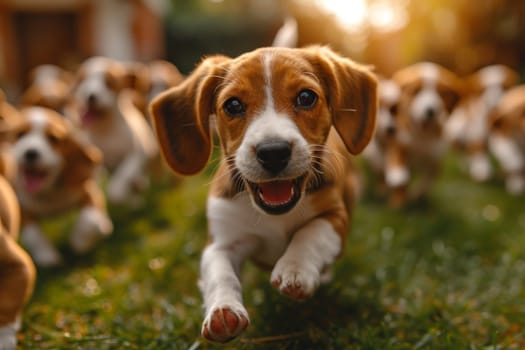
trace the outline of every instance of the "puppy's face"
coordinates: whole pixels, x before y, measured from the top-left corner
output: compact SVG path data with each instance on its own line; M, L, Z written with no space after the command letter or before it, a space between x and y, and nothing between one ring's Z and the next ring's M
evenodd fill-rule
M490 111L497 105L504 92L519 82L519 74L507 66L501 65L491 65L481 69L468 78L468 87L470 92L483 103L486 109Z
M377 138L384 140L384 139L393 138L396 134L398 128L396 121L398 110L398 106L401 92L399 86L391 80L382 80L379 84L379 106L375 134Z
M416 128L423 129L441 130L447 118L459 100L461 93L460 85L457 79L453 73L436 64L430 63L421 63L406 68L394 74L393 79L401 88L400 108L400 113L409 119L410 124Z
M93 57L84 62L78 70L73 96L79 110L80 124L87 127L104 119L113 115L117 109L117 98L119 91L125 86L126 71L124 66L118 62L104 57Z
M83 146L73 138L72 132L64 118L53 110L37 107L29 107L21 111L22 117L15 130L15 140L13 146L13 153L18 165L19 173L17 180L18 187L30 194L38 194L57 186L58 180L63 180L65 184L84 180L88 175L85 170L92 167L100 161L99 152L87 146ZM67 174L63 174L66 168L72 170Z
M223 57L213 57L203 62L193 74L179 86L161 95L153 101L151 110L155 127L165 158L175 171L185 174L192 174L202 169L206 163L210 153L211 141L209 125L209 115L214 115L223 155L234 181L240 181L249 193L256 207L269 214L282 214L292 209L301 198L311 175L320 169L325 152L329 152L324 145L333 124L351 153L359 153L368 142L373 131L376 107L376 81L367 70L325 48L295 49L258 49L235 59Z

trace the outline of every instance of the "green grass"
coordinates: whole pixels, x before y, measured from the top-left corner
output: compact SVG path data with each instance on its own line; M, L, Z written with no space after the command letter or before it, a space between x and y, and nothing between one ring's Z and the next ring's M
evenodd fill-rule
M252 322L247 331L225 347L209 343L199 336L202 317L201 298L196 285L200 253L206 240L205 203L209 173L187 179L175 186L167 183L155 185L149 193L145 207L130 213L121 208L110 208L115 222L115 233L92 254L81 258L72 256L66 245L71 217L45 223L67 259L66 267L39 272L36 290L25 312L19 343L22 349L381 349L521 349L525 347L525 208L522 197L511 197L506 194L500 180L481 186L473 183L457 169L456 159L452 157L426 205L400 210L389 209L379 198L367 197L358 204L353 216L353 225L343 257L336 263L333 283L320 288L312 299L302 303L295 303L279 295L269 284L269 273L247 265L243 275L244 297Z

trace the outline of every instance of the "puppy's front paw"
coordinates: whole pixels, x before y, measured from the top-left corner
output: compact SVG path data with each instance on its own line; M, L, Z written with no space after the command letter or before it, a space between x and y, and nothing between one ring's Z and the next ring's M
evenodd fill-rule
M16 329L14 328L10 325L9 325L5 327L0 327L0 350L15 350L16 348L17 341L16 334Z
M283 294L291 298L298 300L302 300L311 297L320 283L320 273L316 267L306 262L301 262L284 259L280 259L277 263L272 272L271 277L271 284Z
M78 254L82 254L89 251L103 238L111 234L113 230L113 225L111 220L106 213L96 208L88 207L82 209L75 227L70 238L70 243L73 250Z
M234 338L247 328L249 321L248 316L244 307L236 308L225 305L220 307L213 308L208 314L202 325L202 336L211 341L224 343Z

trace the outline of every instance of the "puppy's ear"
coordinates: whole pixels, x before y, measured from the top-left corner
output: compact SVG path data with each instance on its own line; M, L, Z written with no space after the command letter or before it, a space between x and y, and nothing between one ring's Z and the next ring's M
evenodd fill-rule
M327 47L312 47L307 49L310 53L312 62L319 71L319 77L324 81L328 103L332 114L332 123L351 154L359 154L369 142L374 131L377 107L377 80L368 67L360 65L335 53Z
M213 56L204 60L188 78L178 85L161 94L153 100L149 107L155 131L164 157L170 167L176 172L182 175L191 175L199 172L204 168L211 154L212 148L212 140L209 122L210 115L215 112L213 106L215 89L221 82L226 71L224 66L230 59L224 56Z
M70 129L65 143L67 164L67 175L65 179L65 184L71 186L78 186L83 184L88 179L93 177L95 169L102 163L103 157L102 152L96 147L81 137L81 135Z

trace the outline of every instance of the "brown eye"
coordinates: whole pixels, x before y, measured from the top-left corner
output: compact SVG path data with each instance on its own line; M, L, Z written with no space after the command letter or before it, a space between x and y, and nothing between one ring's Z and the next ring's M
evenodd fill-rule
M300 91L298 95L296 97L295 103L295 107L298 109L310 109L314 107L318 99L318 97L316 93L311 90L307 89L303 89L305 90Z
M21 138L27 134L27 131L20 131L15 135L16 139L20 139Z
M105 83L109 88L115 90L117 86L117 82L114 76L110 75L111 74L106 74L104 77Z
M60 138L56 135L52 133L48 133L50 134L47 134L47 138L50 143L54 145L58 143L60 140Z
M396 116L398 111L398 107L397 104L393 104L395 105L390 106L389 111L392 116Z
M233 98L230 98L224 103L223 108L226 113L231 117L238 117L243 116L246 112L246 107L243 102L239 99L235 97L231 97Z

